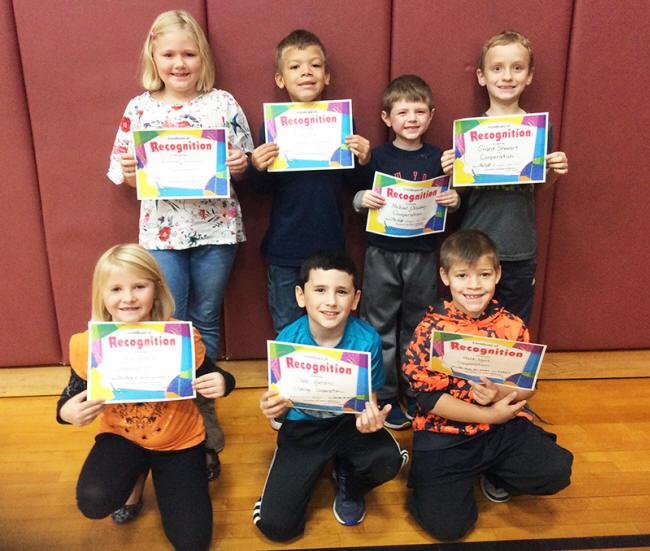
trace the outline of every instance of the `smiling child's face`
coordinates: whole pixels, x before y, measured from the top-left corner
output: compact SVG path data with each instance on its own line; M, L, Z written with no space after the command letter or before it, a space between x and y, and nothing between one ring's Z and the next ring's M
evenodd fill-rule
M132 270L119 265L113 267L107 277L103 287L102 296L103 302L113 321L125 323L135 323L143 321L151 321L151 313L155 296L155 283L151 280Z
M476 263L471 265L461 261L453 261L448 270L440 269L440 275L444 284L450 288L452 299L452 304L460 311L473 318L478 318L483 312L494 295L496 286L501 276L501 270L500 265L495 269L493 257L483 254Z
M302 49L290 46L283 52L281 72L276 73L275 78L276 83L279 88L286 89L292 102L310 102L320 99L324 89L330 83L330 75L326 68L325 60L320 47L316 45L310 45Z
M506 104L517 102L526 87L532 82L533 74L530 64L530 56L528 50L521 44L517 42L492 46L485 54L482 68L477 69L477 78L480 85L486 88L491 101Z
M344 271L334 269L326 270L318 268L310 271L308 280L303 288L296 286L296 299L300 307L304 307L309 318L310 329L313 336L326 336L331 333L341 332L351 311L356 309L360 298L360 290L355 290L353 276Z

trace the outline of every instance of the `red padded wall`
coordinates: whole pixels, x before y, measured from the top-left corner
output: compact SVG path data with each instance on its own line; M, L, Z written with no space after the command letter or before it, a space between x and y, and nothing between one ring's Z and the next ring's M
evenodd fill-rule
M286 92L278 89L274 82L275 65L274 48L281 39L296 28L304 28L317 34L326 48L331 72L331 84L326 90L326 99L352 98L352 108L358 131L376 145L385 142L386 132L379 117L381 92L387 83L390 34L390 1L365 0L354 2L339 0L328 2L326 10L317 0L285 0L274 2L271 9L260 9L260 3L254 0L243 0L231 3L207 0L209 34L217 64L217 85L231 92L242 105L250 123L256 145L262 120L262 102L289 101ZM271 200L269 196L255 194L244 183L237 186L242 206L248 242L240 248L225 298L226 352L230 358L266 357L266 339L274 337L266 297L266 269L261 258L260 245L267 227ZM364 221L351 210L352 195L346 194L344 198L346 210L346 230L348 250L362 268L365 248Z
M0 163L3 181L0 190L2 210L2 244L0 250L2 281L2 318L0 336L0 366L41 364L62 361L50 283L50 271L48 266L30 126L22 77L22 71L11 4L9 0L1 0L0 5L0 59L5 75L0 81L0 105L3 130L0 134Z
M59 332L65 359L70 334L84 329L90 316L91 276L95 261L104 250L117 243L137 241L139 205L132 188L112 184L106 176L112 143L124 109L129 99L142 91L139 82L139 55L149 27L159 12L177 7L175 2L136 3L120 0L107 4L62 0L55 3L45 3L38 0L22 0L14 4L29 107L43 211L43 218ZM203 22L203 2L198 1L183 3Z
M487 105L486 93L476 83L474 72L480 46L489 36L505 28L516 28L532 38L537 60L534 81L521 100L526 110L551 112L555 146L568 152L571 173L549 190L538 194L539 267L537 299L532 321L536 339L555 349L599 349L649 347L650 324L642 313L650 301L645 286L650 259L644 236L648 235L645 131L650 121L643 93L648 89L646 21L650 15L650 5L642 0L614 4L600 0L557 0L553 2L496 0L486 5L469 0L369 0L328 2L283 0L267 5L251 0L224 2L215 0L147 1L113 0L110 4L72 1L0 0L2 53L7 76L0 85L2 95L3 230L3 328L13 324L11 332L4 331L2 366L58 362L67 356L67 341L71 333L83 329L89 317L91 272L97 256L114 243L137 240L138 203L131 188L113 185L105 175L115 131L127 101L142 90L139 81L139 53L147 30L158 12L179 7L190 10L207 30L217 60L217 86L232 92L245 109L257 142L262 102L287 99L274 85L274 44L295 27L315 31L327 46L333 79L326 96L331 99L351 97L358 130L377 146L389 136L379 117L381 92L390 78L409 71L422 75L432 86L438 110L427 139L444 148L450 147L452 120L481 113ZM266 303L265 267L258 249L268 221L270 200L253 194L244 182L238 186L249 241L241 247L226 294L224 353L231 358L264 357L266 338L273 336ZM346 196L346 226L350 253L361 265L364 251L363 219L352 212Z
M436 112L426 139L444 149L452 147L452 124L455 119L480 115L489 105L487 93L477 83L475 72L482 44L491 36L505 29L513 29L523 33L532 41L535 54L535 75L532 83L522 96L521 106L528 111L549 111L553 125L555 150L560 146L559 139L561 128L566 64L572 9L571 0L560 0L550 3L542 3L532 0L517 2L498 0L487 3L478 3L471 0L458 0L452 3L426 0L394 0L391 60L391 78L406 73L414 73L423 77L433 88ZM544 299L543 288L553 189L549 189L537 194L536 199L539 256L538 261L536 303L531 325L535 335L541 305ZM566 179L562 178L557 185L564 185Z
M647 93L650 88L647 23L650 18L650 4L643 0L613 3L602 0L577 0L571 38L562 142L566 145L571 171L566 185L559 185L553 217L541 336L553 349L578 350L609 348L640 348L650 346L650 323L647 313L650 308L650 249L647 242L650 231L648 188L648 129L650 122Z

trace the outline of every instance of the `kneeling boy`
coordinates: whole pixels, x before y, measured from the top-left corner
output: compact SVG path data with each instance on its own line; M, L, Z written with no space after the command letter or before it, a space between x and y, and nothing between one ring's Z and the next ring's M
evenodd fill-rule
M523 409L527 399L536 392L498 386L486 379L478 383L430 370L431 332L439 330L528 342L529 334L522 320L504 309L493 297L501 272L496 247L485 234L477 230L462 230L445 239L440 251L440 275L444 284L450 288L452 301L442 301L429 309L415 331L407 352L403 368L417 401L417 412L414 422L413 461L408 484L414 491L408 505L413 517L428 533L441 540L454 540L463 537L477 521L477 508L473 493L474 480L481 475L491 484L514 495L524 494L545 495L558 492L570 483L572 454L555 443L556 437L533 424Z
M383 426L390 405L379 410L375 404L375 391L384 384L384 376L380 337L369 324L348 315L356 308L360 298L355 264L343 254L324 252L309 257L301 267L300 284L296 286L296 301L307 313L279 333L277 341L370 352L372 361L371 371L373 399L359 416L287 407L287 398L266 391L260 399L260 408L266 417L273 418L287 412L286 419L278 433L277 446L262 496L255 506L254 523L271 540L284 541L301 534L304 529L307 505L317 481L327 461L333 459L338 488L333 507L335 517L343 525L359 524L365 516L364 493L395 477L408 456Z

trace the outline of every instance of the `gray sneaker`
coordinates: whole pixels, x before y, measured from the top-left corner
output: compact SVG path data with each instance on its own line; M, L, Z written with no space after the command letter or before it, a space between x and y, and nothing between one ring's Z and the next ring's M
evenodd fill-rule
M493 502L498 503L503 503L507 502L511 499L511 495L505 490L497 487L493 484L482 474L479 481L480 489L487 499Z

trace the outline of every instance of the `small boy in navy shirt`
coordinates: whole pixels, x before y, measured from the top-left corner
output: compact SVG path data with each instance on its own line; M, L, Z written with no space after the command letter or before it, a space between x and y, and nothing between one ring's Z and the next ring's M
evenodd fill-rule
M367 232L368 248L366 252L360 317L372 325L381 336L386 383L378 393L379 403L393 406L385 422L387 427L397 430L407 428L415 413L415 400L401 369L405 351L414 329L421 319L428 305L435 301L437 264L436 257L437 239L435 234L405 239L385 236ZM371 186L374 170L410 181L422 181L443 175L441 162L442 149L423 142L423 136L428 129L435 111L431 89L423 79L414 75L404 75L392 80L383 93L381 119L395 134L395 140L372 149L366 186ZM383 196L371 190L356 193L354 205L357 211L362 207L373 209L381 208L386 202ZM455 190L451 189L435 196L437 203L454 210L459 206L459 196ZM406 417L399 404L400 392L406 397Z

